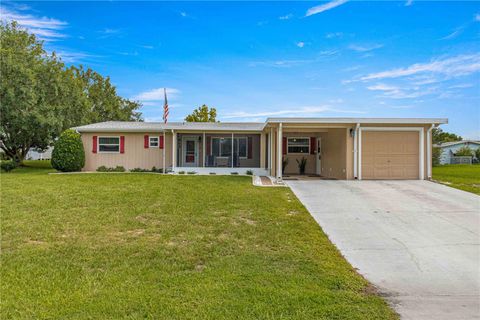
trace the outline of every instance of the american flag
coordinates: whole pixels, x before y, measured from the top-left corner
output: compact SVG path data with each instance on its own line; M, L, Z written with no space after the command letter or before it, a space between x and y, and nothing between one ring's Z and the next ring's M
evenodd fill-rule
M168 101L167 100L166 88L164 88L164 112L163 117L164 123L167 123L167 121L169 113Z

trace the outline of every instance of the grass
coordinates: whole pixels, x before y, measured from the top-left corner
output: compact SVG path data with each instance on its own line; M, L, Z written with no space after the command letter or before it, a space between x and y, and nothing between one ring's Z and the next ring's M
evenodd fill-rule
M0 286L2 292L0 319L398 319L396 315L368 284L343 258L288 188L253 188L250 177L234 176L167 176L136 173L122 174L47 175L51 169L20 168L2 175L1 228L2 268Z
M433 179L449 186L466 191L474 193L480 196L480 165L443 165L432 168Z

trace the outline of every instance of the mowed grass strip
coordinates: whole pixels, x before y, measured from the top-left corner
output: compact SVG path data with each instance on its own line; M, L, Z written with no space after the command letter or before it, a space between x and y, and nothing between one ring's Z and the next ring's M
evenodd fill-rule
M474 193L480 196L480 165L443 165L432 168L433 179L437 181L455 188Z
M253 188L250 177L212 176L167 176L148 174L97 174L47 175L48 169L31 169L2 174L1 225L2 236L1 319L397 319L396 315L368 284L343 258L288 188Z

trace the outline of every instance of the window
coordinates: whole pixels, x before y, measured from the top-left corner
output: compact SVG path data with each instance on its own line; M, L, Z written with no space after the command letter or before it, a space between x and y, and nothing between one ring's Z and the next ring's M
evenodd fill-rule
M287 138L287 142L288 146L287 147L288 153L296 153L309 154L310 152L310 138L304 138L291 137Z
M116 153L120 152L120 138L118 137L99 137L98 140L98 148L99 152L103 152L107 153L109 152Z
M158 148L159 146L159 137L155 137L151 136L149 138L149 146L150 148L154 147Z
M232 152L232 138L227 138L213 137L212 140L212 155L219 157L227 157L231 156ZM239 157L243 158L247 158L247 137L234 137L234 154L238 154Z

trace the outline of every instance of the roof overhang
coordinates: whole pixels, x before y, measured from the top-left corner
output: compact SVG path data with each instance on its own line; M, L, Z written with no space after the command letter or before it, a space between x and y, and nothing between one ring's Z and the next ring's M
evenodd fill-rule
M277 118L267 118L266 123L293 123L300 124L304 123L309 124L376 124L448 124L448 118L342 118L338 117L332 118L286 118L281 117Z

